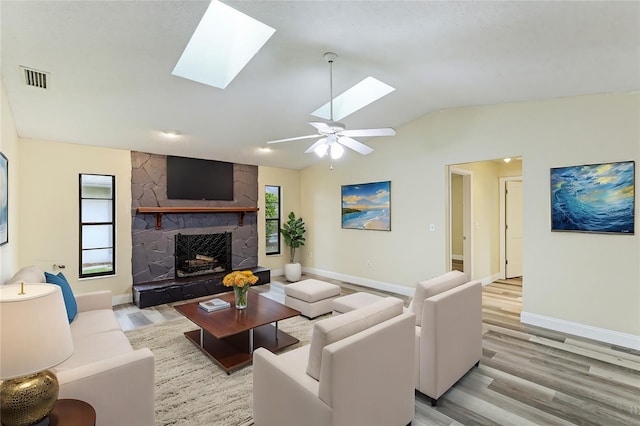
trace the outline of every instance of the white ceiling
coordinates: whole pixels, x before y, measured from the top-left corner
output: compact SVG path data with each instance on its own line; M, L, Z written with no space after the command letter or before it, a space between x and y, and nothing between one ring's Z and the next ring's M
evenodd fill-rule
M272 153L257 152L268 140L314 134L307 122L317 120L309 114L329 100L329 71L322 53L334 50L340 57L333 66L334 94L339 94L369 75L395 87L396 91L342 120L348 128L398 127L418 117L442 109L598 93L640 90L640 2L454 2L396 1L224 1L231 6L276 29L273 36L224 91L170 75L209 2L198 1L0 1L1 26L1 74L20 137L94 145L298 169L322 160L303 152L314 139L271 145ZM51 73L50 89L45 91L25 86L18 66L22 65ZM161 137L161 129L179 129L184 135L174 142ZM360 140L369 144L394 143L394 138Z

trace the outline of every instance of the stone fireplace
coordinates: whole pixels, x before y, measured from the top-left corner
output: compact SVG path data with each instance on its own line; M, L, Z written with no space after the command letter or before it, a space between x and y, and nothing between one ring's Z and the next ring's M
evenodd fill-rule
M176 278L190 277L215 273L228 272L232 270L231 255L231 233L227 232L219 234L196 234L186 235L178 233L175 237L175 272Z
M270 270L258 266L258 247L257 212L253 210L242 215L225 212L224 208L258 208L258 166L233 164L234 182L234 201L173 200L167 198L166 156L132 151L131 155L132 165L131 189L133 300L140 308L215 294L230 290L222 285L222 277L232 270L251 269L259 278L258 284L270 283ZM137 208L163 207L222 208L218 211L183 212L167 212L159 217L153 214L140 213ZM204 244L193 235L214 235L212 242ZM227 251L221 254L217 250L223 248ZM183 247L188 253L182 253Z

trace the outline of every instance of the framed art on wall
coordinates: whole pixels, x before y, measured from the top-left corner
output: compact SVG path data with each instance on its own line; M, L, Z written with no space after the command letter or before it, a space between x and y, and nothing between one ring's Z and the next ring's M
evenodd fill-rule
M8 160L6 156L0 152L0 245L8 243Z
M551 192L551 231L565 231L622 234L634 235L635 179L635 161L630 161L552 168L550 176Z
M390 181L369 183L349 185L343 185L341 189L341 221L343 229L358 229L391 231L390 212Z

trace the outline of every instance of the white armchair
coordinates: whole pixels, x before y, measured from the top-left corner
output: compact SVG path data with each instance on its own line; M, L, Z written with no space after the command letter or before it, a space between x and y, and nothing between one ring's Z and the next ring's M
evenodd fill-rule
M477 366L482 356L482 287L480 282L476 281L467 282L466 276L460 272L454 271L430 280L419 283L416 289L416 294L409 308L418 317L415 329L416 348L415 361L415 388L429 398L433 406L437 405L437 400L475 365Z
M257 349L253 357L254 421L256 426L290 426L297 425L314 426L344 425L357 426L382 426L410 424L414 414L414 375L413 366L415 317L413 313L403 313L401 300L389 297L360 309L320 321L315 325L310 345L277 355L263 348Z

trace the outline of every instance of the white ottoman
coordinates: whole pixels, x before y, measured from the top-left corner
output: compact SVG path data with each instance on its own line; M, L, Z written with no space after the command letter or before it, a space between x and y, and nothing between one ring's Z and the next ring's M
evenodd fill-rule
M383 299L383 297L369 293L361 292L358 292L333 299L332 304L332 309L334 314L341 314L363 307Z
M314 279L308 279L290 284L284 286L285 296L285 305L299 311L305 316L309 318L313 318L328 313L332 311L332 301L340 295L341 288L337 285Z

